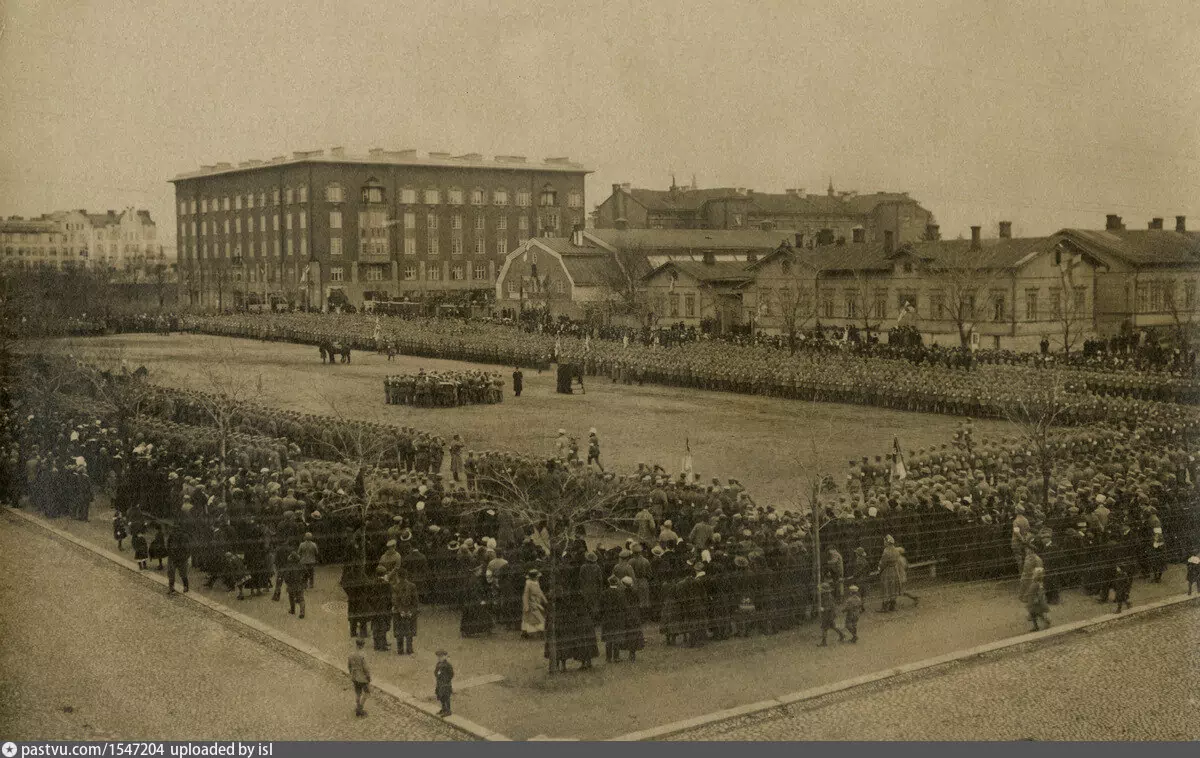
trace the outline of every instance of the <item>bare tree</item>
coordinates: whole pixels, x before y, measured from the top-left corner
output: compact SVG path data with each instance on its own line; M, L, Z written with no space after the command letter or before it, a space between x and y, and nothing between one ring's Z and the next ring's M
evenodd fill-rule
M955 260L931 261L925 266L930 275L931 288L942 291L944 314L955 326L959 335L961 348L965 351L970 349L971 337L977 319L985 315L981 312L979 298L986 295L991 286L1002 278L1005 268L996 257L985 249L971 250L966 256Z
M620 505L635 491L632 482L603 478L585 469L550 469L532 467L507 467L484 470L477 481L480 489L489 497L477 506L477 510L491 509L506 513L517 526L544 526L549 536L547 563L551 586L551 601L547 610L547 644L550 674L555 673L557 656L557 610L564 592L561 560L568 545L582 531L592 528L622 532L628 525L628 517L622 516Z
M1197 323L1196 285L1195 280L1188 280L1183 283L1185 290L1182 300L1176 295L1176 283L1172 282L1164 290L1164 306L1172 319L1172 330L1175 334L1178 349L1185 354L1190 350L1191 339Z
M238 366L238 350L213 340L195 372L196 383L200 391L191 396L199 408L209 417L216 432L223 483L227 481L228 457L231 439L238 429L242 409L250 402L261 397L263 391L261 374L250 374Z
M335 421L324 425L320 446L323 458L332 459L344 464L355 472L355 481L353 494L361 523L365 524L377 500L380 491L367 481L367 474L377 469L396 463L396 450L390 437L375 425L348 418L342 413L340 403L331 395L324 395L323 399ZM359 540L360 559L365 566L366 560L366 538Z
M1055 320L1061 328L1061 336L1064 354L1069 353L1086 329L1091 319L1086 309L1086 289L1076 283L1075 273L1082 261L1082 256L1075 254L1070 254L1065 250L1060 250L1057 269L1058 285L1051 294L1051 308Z
M156 390L148 380L148 373L142 368L131 370L123 351L117 350L86 354L76 365L79 377L86 383L92 397L111 410L124 455L129 456L134 446L134 431L137 421L146 411L156 396Z
M1003 414L1016 428L1018 436L1027 447L1036 467L1042 478L1042 504L1048 503L1050 484L1056 460L1056 452L1060 445L1060 427L1069 420L1069 414L1079 403L1068 390L1064 380L1058 370L1033 373L1031 385L1011 394L1009 399L1000 403Z
M647 293L641 283L641 279L649 270L647 252L640 243L617 246L612 255L615 266L601 266L600 277L600 287L603 293L605 306L610 316L622 316L635 318L640 325L649 326L652 310Z

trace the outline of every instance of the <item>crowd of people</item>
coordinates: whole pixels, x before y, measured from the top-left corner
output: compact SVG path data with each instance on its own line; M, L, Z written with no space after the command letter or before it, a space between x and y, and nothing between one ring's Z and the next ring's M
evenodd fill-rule
M471 404L493 404L502 402L504 382L499 374L480 370L462 371L428 371L421 369L415 374L390 375L384 379L385 398L386 404L425 407L453 407Z

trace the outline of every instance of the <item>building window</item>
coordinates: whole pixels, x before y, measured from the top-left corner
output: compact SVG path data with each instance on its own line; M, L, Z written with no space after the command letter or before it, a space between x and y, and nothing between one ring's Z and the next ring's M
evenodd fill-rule
M575 190L571 190L568 195L568 208L579 208L582 206L583 198L582 193Z
M884 320L887 316L887 289L875 289L873 300L873 318L876 320Z
M668 298L669 304L669 315L671 318L675 318L679 317L680 309L680 295L677 293L670 293Z
M190 210L192 214L196 214L197 210L197 203L195 199L190 201Z
M1062 294L1060 288L1049 288L1049 297L1053 318L1061 318L1062 314Z
M485 191L481 188L477 188L471 191L471 205L483 205L485 202Z
M424 203L428 205L435 205L440 204L440 190L431 188L424 191Z
M858 317L858 294L856 290L849 290L844 293L845 319L854 319Z
M360 211L359 218L360 251L366 255L387 256L390 249L387 222L387 212L382 209L375 209L368 211Z
M294 201L294 193L293 188L289 187L285 189L284 197L285 197L285 205L291 205Z
M529 190L523 189L516 192L516 205L519 207L528 207L531 203L531 194Z
M463 253L463 241L461 235L456 235L452 237L452 247L451 251L452 257L461 257Z
M500 231L506 231L508 228L508 220L506 216L502 216L497 219L497 229Z
M307 210L302 210L298 212L299 224L299 228L303 230L307 228Z
M1027 289L1025 292L1025 319L1028 321L1035 321L1039 319L1038 304L1038 291L1035 289Z
M308 197L307 185L302 184L297 188L298 199L297 197L299 203L307 203Z
M379 265L371 265L366 267L366 280L377 282L383 280L383 266Z
M696 298L694 294L689 293L684 296L684 315L688 318L694 318L696 315Z
M333 203L340 203L344 202L344 189L340 184L332 183L325 187L325 194L326 202Z
M187 215L187 206L185 201L179 201L179 215Z
M344 281L344 269L340 266L330 267L330 282L340 282Z
M482 263L475 263L473 271L473 278L477 281L482 281L487 279L487 266Z
M223 223L223 231L225 235L229 235L230 231L230 223L227 218Z
M223 210L228 212L231 208L230 198L227 196L223 198Z
M306 260L308 256L307 242L307 238L303 236L300 239L300 256Z
M266 214L261 214L259 218L260 222L259 228L262 233L267 231Z
M508 195L507 190L501 188L493 191L493 204L499 206L508 206Z
M235 233L239 235L242 233L241 224L241 218L235 218Z
M406 188L401 190L401 202L404 204L416 204L417 200L416 189Z
M436 231L438 228L438 217L433 213L427 213L427 229L431 231Z
M485 230L485 217L481 214L477 214L474 218L474 226L475 230L480 231Z
M557 193L551 186L546 186L540 194L539 204L544 207L548 207L557 206Z
M329 250L331 256L341 256L343 252L343 242L341 237L330 237Z
M384 203L384 195L382 187L373 187L369 186L362 189L362 201L365 203Z
M293 257L295 253L294 244L294 240L289 237L286 241L286 253L288 257Z
M442 271L440 266L435 264L431 266L427 269L427 278L431 281L440 281L442 277L441 276Z
M1184 309L1189 312L1193 310L1195 306L1196 294L1196 280L1189 280L1184 282L1183 288L1184 290Z
M342 215L341 211L329 211L329 224L331 229L342 229Z
M404 255L409 256L416 256L416 240L412 237L406 237L404 240Z
M250 216L247 220L247 229L248 233L253 234L255 230L254 221L254 217Z
M293 214L290 212L288 212L285 217L285 228L287 231L291 231L293 227Z
M503 256L507 255L507 239L504 235L497 238L496 251L499 256Z
M529 227L529 218L523 215L518 218L518 230L523 232L527 232Z
M201 202L201 211L207 214L208 210L208 202L206 198L202 198L200 202Z
M909 291L898 292L897 305L898 303L898 313L902 313L906 310L910 308L915 312L917 305L916 293Z
M507 291L511 299L519 296L519 288L518 283L515 278L510 277L506 284Z
M455 214L451 216L451 226L452 230L458 231L462 230L463 226L463 220L461 214Z
M475 256L482 256L486 255L486 247L484 238L481 236L475 238Z
M459 281L464 280L464 269L461 264L457 264L451 267L451 276L452 280Z
M281 242L277 237L273 242L273 253L275 258L281 258Z
M440 248L439 239L435 236L429 238L428 243L428 256L435 257L440 254Z
M280 221L280 216L278 212L272 213L272 231L279 231Z
M550 233L559 231L559 216L557 212L550 212L542 214L542 231L544 235L550 236Z
M463 190L456 188L452 188L447 191L447 202L452 205L463 205Z
M1003 322L1006 318L1006 305L1004 292L994 291L991 298L992 321L997 322Z
M417 269L415 264L407 264L403 270L403 278L407 281L412 281L416 280L417 274Z
M1083 286L1076 286L1073 290L1073 310L1076 315L1083 315L1086 311L1086 288Z
M833 290L826 289L822 291L821 297L822 301L822 312L824 318L831 319L834 317L834 299Z

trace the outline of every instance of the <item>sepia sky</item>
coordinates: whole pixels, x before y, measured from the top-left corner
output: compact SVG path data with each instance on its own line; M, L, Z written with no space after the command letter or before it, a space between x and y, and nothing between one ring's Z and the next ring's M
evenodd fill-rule
M993 237L997 220L1013 220L1015 235L1045 234L1065 226L1102 226L1105 212L1120 213L1130 228L1144 228L1149 217L1190 214L1200 230L1200 3L1104 1L816 2L793 0L742 2L364 0L0 0L0 213L29 215L62 208L149 207L168 243L175 237L170 176L206 165L342 145L353 154L372 147L571 158L594 169L587 186L589 211L618 182L666 189L673 170L680 182L778 192L794 186L822 193L831 177L837 189L907 191L935 213L945 236L956 237L977 222Z

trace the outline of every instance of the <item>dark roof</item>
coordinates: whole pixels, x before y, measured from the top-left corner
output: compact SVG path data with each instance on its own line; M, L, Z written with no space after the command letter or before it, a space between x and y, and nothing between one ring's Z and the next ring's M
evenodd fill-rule
M653 250L676 249L715 250L719 249L767 251L775 249L783 241L792 237L792 233L783 231L739 230L724 230L595 229L588 230L585 234L611 247L623 248L640 246L648 252Z
M541 237L533 238L537 243L557 253L566 255L583 253L588 254L598 254L604 249L596 245L585 236L583 246L577 246L572 243L571 239L563 237Z
M1032 253L1047 252L1053 249L1056 240L1050 237L1033 238L989 238L980 240L980 250L971 250L971 240L946 240L906 243L901 249L911 251L913 255L938 267L956 268L1004 269L1013 267Z
M575 253L562 255L561 259L575 286L587 287L592 286L600 286L612 280L617 269L617 264L610 254L606 252L594 254L583 254Z
M48 221L33 219L28 220L22 219L0 219L0 232L13 233L45 233L57 231L57 226L53 223Z
M668 261L647 274L643 278L649 278L668 268L673 268L694 278L699 281L708 283L721 282L742 282L751 279L752 275L745 263L737 262L718 262L709 264L691 261Z
M1101 256L1108 255L1134 265L1165 265L1200 264L1200 232L1179 232L1172 230L1131 230L1105 231L1078 229L1064 229L1059 233Z
M634 188L626 191L632 199L649 210L694 212L702 208L705 203L719 199L745 199L751 204L751 210L767 214L824 215L870 215L879 204L886 202L917 203L905 193L877 193L845 195L778 193L739 192L736 187L701 189L679 188L673 191Z

